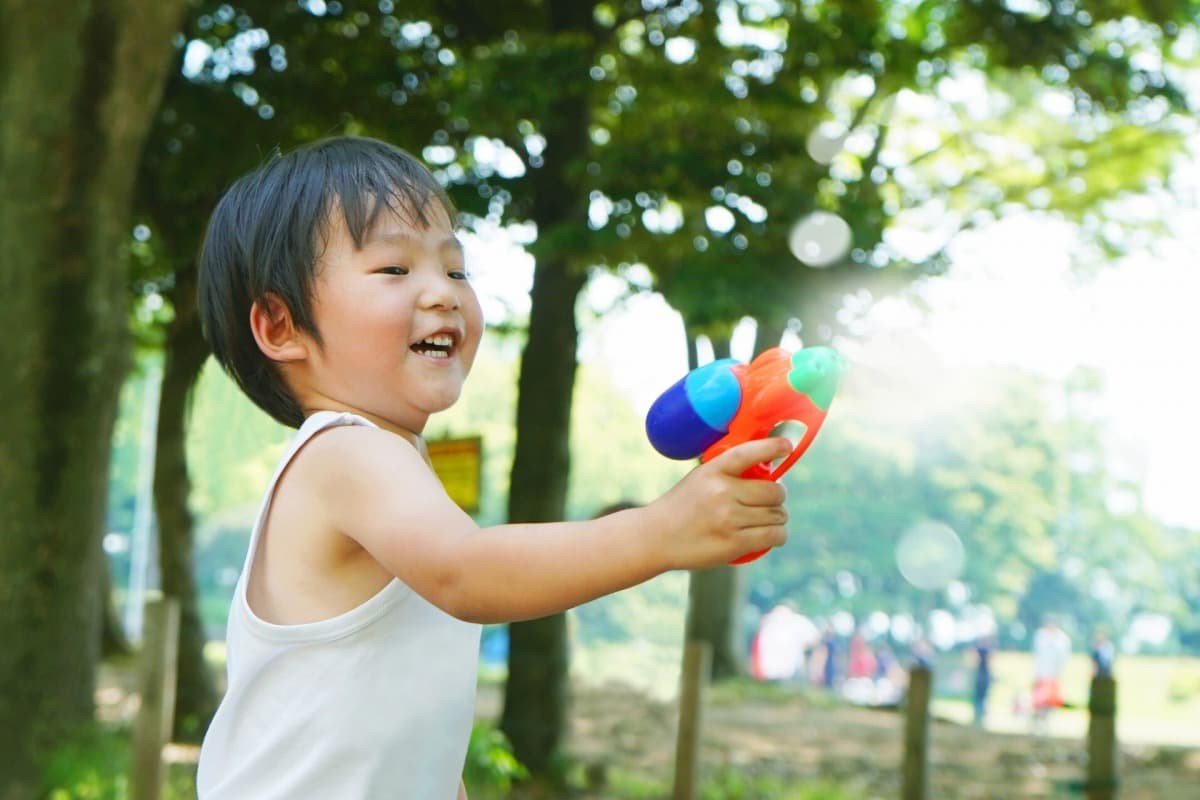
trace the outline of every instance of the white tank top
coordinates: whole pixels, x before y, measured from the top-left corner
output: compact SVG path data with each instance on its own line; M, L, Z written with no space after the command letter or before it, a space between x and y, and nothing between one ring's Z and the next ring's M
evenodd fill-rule
M200 800L404 800L452 800L456 797L473 719L480 627L451 617L395 579L362 605L330 619L298 625L275 625L256 616L247 603L246 588L262 527L281 473L300 447L319 431L336 425L373 423L350 413L318 412L305 421L282 458L269 485L251 535L246 560L234 592L227 628L227 691L205 736L198 765L197 788Z

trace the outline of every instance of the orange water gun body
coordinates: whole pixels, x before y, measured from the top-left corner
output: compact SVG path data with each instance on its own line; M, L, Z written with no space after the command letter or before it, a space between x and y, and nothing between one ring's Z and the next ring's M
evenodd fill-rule
M698 457L705 463L737 444L766 437L784 422L801 422L806 430L789 455L775 467L769 461L750 468L742 476L777 481L808 449L823 424L843 368L843 359L829 347L807 347L793 353L779 346L765 351L747 365L728 358L716 361L692 371L661 394L647 414L646 427L651 444L663 455L677 460ZM747 563L764 555L766 549L738 557L731 564Z

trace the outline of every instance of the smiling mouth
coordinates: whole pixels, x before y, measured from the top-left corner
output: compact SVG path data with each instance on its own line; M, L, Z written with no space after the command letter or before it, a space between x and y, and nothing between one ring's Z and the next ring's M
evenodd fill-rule
M420 355L436 359L448 359L454 351L455 339L451 334L442 333L429 336L413 345L409 348Z

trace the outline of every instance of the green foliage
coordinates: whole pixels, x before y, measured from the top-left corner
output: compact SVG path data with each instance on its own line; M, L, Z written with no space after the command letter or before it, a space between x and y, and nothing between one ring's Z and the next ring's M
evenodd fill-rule
M211 358L204 368L193 392L186 441L190 474L193 480L191 503L197 515L206 516L237 510L253 514L293 431L276 422L250 402Z
M472 729L464 771L464 779L473 797L477 792L486 797L508 792L512 787L514 782L528 777L528 770L515 759L507 739L501 731L485 723L476 723Z
M73 739L53 753L43 768L42 796L47 800L128 800L130 793L128 776L131 736L129 729L96 725L81 732ZM163 800L185 800L195 797L193 769L186 767L179 769L167 769Z
M1200 667L1193 664L1186 666L1181 664L1180 668L1171 675L1168 690L1169 699L1174 703L1185 704L1200 702Z
M703 800L860 800L863 795L831 781L822 780L800 783L794 779L767 774L757 774L753 771L742 768L724 768L712 773L706 773L703 778L700 795Z
M127 777L129 740L127 732L107 732L97 727L86 731L54 753L44 769L44 787L50 800L122 800L128 793Z
M829 780L803 780L796 777L759 772L752 768L738 767L724 767L702 771L698 795L704 800L863 800L864 795L848 786ZM671 787L657 780L624 769L614 768L606 771L610 787L599 796L629 799L655 800L670 796Z

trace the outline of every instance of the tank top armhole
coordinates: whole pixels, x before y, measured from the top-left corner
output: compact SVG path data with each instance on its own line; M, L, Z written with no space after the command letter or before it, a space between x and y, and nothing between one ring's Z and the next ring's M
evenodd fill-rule
M261 538L262 529L269 513L280 478L302 448L318 434L326 430L344 425L357 425L378 428L374 423L358 415L347 412L319 411L308 417L294 435L280 459L265 492L252 529L241 573L235 586L234 602L246 626L255 633L272 639L285 640L327 638L332 634L344 635L358 629L383 613L391 604L390 600L397 601L409 592L409 587L396 577L369 599L352 609L327 619L306 623L283 625L268 622L257 615L250 606L247 594L248 584Z

